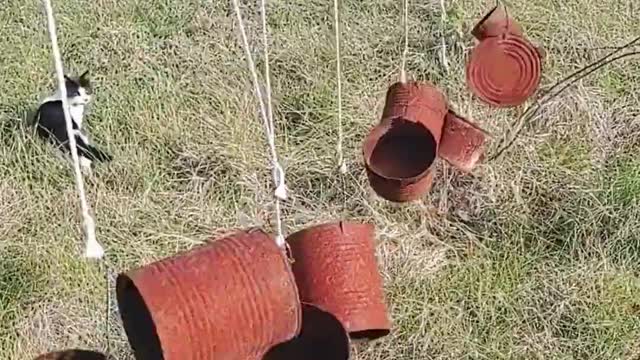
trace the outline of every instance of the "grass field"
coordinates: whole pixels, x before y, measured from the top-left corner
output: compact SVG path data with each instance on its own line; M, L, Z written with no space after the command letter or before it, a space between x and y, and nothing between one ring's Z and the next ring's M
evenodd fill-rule
M378 121L386 88L397 79L402 49L401 0L344 0L342 17L344 23L343 56L345 151L350 171L343 178L335 171L336 105L332 2L312 0L274 0L270 2L271 61L278 144L291 196L284 209L287 233L316 223L340 219L375 222L378 236L378 253L394 327L391 336L355 349L357 360L442 359L640 359L640 150L640 64L635 57L614 64L580 82L552 101L503 157L478 167L471 175L463 175L441 161L432 193L419 203L394 206L371 194L361 162L360 145L369 127ZM54 0L65 67L74 74L90 68L95 84L95 98L86 121L96 140L116 156L115 162L97 169L95 179L86 179L90 202L95 210L99 235L116 270L122 271L193 246L229 228L257 225L272 229L273 205L266 144L234 17L227 1L173 0ZM0 280L0 359L31 359L38 353L70 347L105 349L104 282L99 267L80 259L82 241L78 202L70 169L24 125L25 113L56 86L44 15L39 1L4 0L0 12ZM640 6L633 0L511 0L508 8L526 29L528 37L546 47L543 88L604 54L608 49L640 35ZM514 123L519 110L494 110L474 99L464 85L464 60L473 42L469 28L493 5L493 1L447 0L447 20L441 24L439 1L411 1L409 75L441 86L458 111L469 116L495 136L487 152ZM114 304L110 336L111 348L118 359L132 359ZM260 57L260 24L257 6L243 8L256 57ZM451 66L448 74L437 58L441 36L446 38Z

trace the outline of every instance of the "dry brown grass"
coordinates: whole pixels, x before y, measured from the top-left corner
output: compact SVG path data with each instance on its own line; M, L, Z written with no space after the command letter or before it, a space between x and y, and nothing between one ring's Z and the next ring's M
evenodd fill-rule
M378 120L386 87L396 79L402 46L401 1L343 1L345 150L350 170L343 180L335 171L336 111L331 2L311 0L273 0L270 5L271 53L278 140L292 196L285 209L287 232L340 217L376 223L379 257L394 326L392 336L357 348L358 360L428 359L637 359L640 354L640 216L639 205L640 68L636 57L619 62L582 81L554 101L530 125L508 154L464 176L440 162L434 191L420 203L401 206L388 204L370 193L362 167L359 146L368 128ZM66 67L75 72L89 67L98 86L88 122L97 139L115 154L116 162L100 169L87 187L97 215L98 230L116 270L122 270L187 249L225 228L254 225L271 227L273 209L265 143L244 58L227 2L162 0L158 1L71 0L55 2ZM0 12L0 134L2 141L0 161L0 359L28 359L42 352L69 347L104 349L103 282L99 268L80 259L81 236L73 180L67 168L21 124L26 110L54 85L43 12L38 1L5 0ZM621 44L640 34L640 7L632 0L510 0L509 11L523 24L529 37L547 47L543 87L604 54L597 48ZM449 0L447 29L441 30L438 2L411 1L409 74L439 85L461 113L466 114L498 137L513 125L518 110L493 110L473 99L464 86L463 58L473 43L468 30L491 5L491 1ZM119 359L131 359L114 307L111 346ZM446 35L452 69L447 75L436 58L440 35ZM245 9L253 35L260 29L255 6ZM256 57L260 52L258 37L253 36Z

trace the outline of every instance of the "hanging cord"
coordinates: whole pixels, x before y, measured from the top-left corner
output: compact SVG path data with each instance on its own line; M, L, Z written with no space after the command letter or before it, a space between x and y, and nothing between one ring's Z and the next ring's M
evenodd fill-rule
M445 0L440 0L441 14L441 26L442 30L441 45L441 56L442 64L444 67L446 72L448 73L450 69L447 54L447 49L445 36L447 16L445 2Z
M111 305L112 303L110 290L111 288L111 281L109 265L106 260L102 262L104 272L105 284L105 291L106 289L105 298L105 316L104 320L105 324L105 352L108 357L111 351L110 346L110 325Z
M402 56L401 68L400 75L400 82L405 85L407 81L406 70L406 65L408 54L409 49L408 42L409 33L408 14L408 0L403 0L403 16L404 38L404 48Z
M59 91L63 107L63 111L65 122L75 174L75 179L77 191L80 201L86 239L84 257L91 259L104 259L105 252L103 248L96 239L95 222L90 213L90 209L87 201L85 191L77 150L77 146L73 129L72 121L70 116L61 54L58 45L57 35L54 15L51 0L43 0L47 17L48 28L57 78ZM109 274L108 266L106 261L102 261L105 277L106 300L105 329L106 353L110 354L109 328L111 299L109 291L110 287Z
M273 115L272 101L271 92L271 85L269 59L269 50L268 52L269 44L268 35L266 29L267 29L266 14L266 7L265 0L261 0L261 17L262 25L263 29L262 34L264 50L265 74L266 90L265 88L267 101L266 103L269 127L269 133L272 138L275 138L275 133Z
M270 149L271 159L273 170L273 179L276 186L274 194L276 198L276 225L277 231L276 242L279 247L285 248L285 241L282 228L282 218L280 202L286 200L287 196L287 192L285 182L285 173L278 160L275 144L275 132L273 118L269 116L260 88L256 67L251 52L245 29L244 23L239 5L238 0L233 0L234 7L242 39L243 46L250 71L252 75L255 92L260 104L260 111L263 121L268 142ZM261 0L261 12L263 27L263 39L265 43L264 49L265 57L268 58L267 32L266 23L266 7L265 0ZM265 75L267 83L270 85L269 74L268 71ZM269 86L267 86L267 93L270 94ZM269 67L266 67L267 72ZM271 108L271 103L268 107Z
M95 222L90 213L90 209L86 197L85 190L76 146L75 136L69 111L62 61L58 45L55 21L53 13L53 9L50 0L43 0L47 16L48 28L57 77L58 85L61 98L66 126L75 173L75 180L82 211L86 240L86 244L84 256L88 258L101 259L104 255L104 250L100 244L96 241Z
M342 78L341 80L342 72L341 64L340 43L340 33L339 0L334 0L334 18L335 38L336 60L337 84L337 99L338 135L337 149L339 170L343 174L347 174L347 166L344 159L343 150L343 131L342 108Z

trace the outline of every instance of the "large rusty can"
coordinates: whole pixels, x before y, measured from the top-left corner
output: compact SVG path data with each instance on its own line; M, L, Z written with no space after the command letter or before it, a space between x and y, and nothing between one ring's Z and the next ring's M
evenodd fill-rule
M117 295L120 312L126 333L137 360L260 360L271 347L291 339L299 333L301 325L301 307L294 278L284 251L276 245L273 238L261 230L240 231L191 250L119 275L117 279Z

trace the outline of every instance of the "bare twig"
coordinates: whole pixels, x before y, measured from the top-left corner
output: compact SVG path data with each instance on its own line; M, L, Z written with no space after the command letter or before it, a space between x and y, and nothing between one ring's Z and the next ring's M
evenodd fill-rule
M488 162L496 159L512 146L520 135L525 125L537 115L539 111L553 99L559 95L572 85L607 65L621 59L640 54L640 51L634 51L613 57L618 53L623 50L633 46L640 41L640 37L637 37L601 58L590 64L576 71L560 80L547 90L543 94L535 103L527 108L517 120L517 124L513 133L507 140L503 140L496 153L488 158ZM555 91L553 90L561 86L559 90Z

